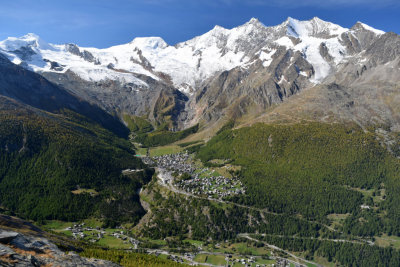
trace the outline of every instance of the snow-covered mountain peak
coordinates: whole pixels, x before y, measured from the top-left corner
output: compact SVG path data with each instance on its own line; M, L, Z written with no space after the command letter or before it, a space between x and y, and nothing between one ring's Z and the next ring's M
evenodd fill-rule
M7 51L14 51L18 50L22 48L41 49L43 49L50 50L54 48L49 44L44 41L37 35L33 33L29 33L21 37L9 37L5 40L1 42L0 43L0 49Z
M309 77L312 82L322 82L340 64L346 61L348 56L347 46L341 38L342 34L346 32L364 31L368 34L359 35L374 38L374 34L384 34L382 32L359 22L349 30L333 23L322 20L317 17L303 21L289 17L286 21L276 26L268 27L255 18L235 28L227 29L218 25L209 31L190 40L173 45L168 45L161 37L139 37L126 44L119 45L104 49L78 47L74 44L56 45L48 44L34 34L28 34L19 38L10 37L0 43L0 51L16 64L21 64L25 67L38 72L53 72L62 73L70 70L84 79L90 81L98 81L110 79L133 83L142 86L146 84L139 79L144 75L158 81L172 82L177 88L192 88L188 90L181 89L185 92L196 88L209 78L219 72L255 63L260 59L267 68L272 62L275 51L285 49L290 50L288 56L294 51L300 52L304 59L314 67L314 74Z
M187 45L195 47L197 49L209 47L215 45L219 45L219 43L224 40L229 33L231 31L218 25L215 26L215 27L206 33L202 35L196 37L188 41L181 43L180 43L176 46L181 47L183 47Z
M361 30L359 29L366 30L372 32L377 35L381 35L385 33L384 31L376 29L370 26L359 21L350 29L355 30Z
M137 37L130 42L131 45L137 47L141 49L163 49L169 46L168 45L161 37Z
M266 27L263 23L259 21L259 19L252 17L254 18L252 18L247 22L243 25L241 26L247 26L252 25L258 27Z
M348 30L347 28L344 28L336 24L330 22L324 21L315 16L312 20L301 21L290 17L282 24L287 27L287 35L295 37L295 38L312 37L331 38L329 37L337 36Z
M227 30L227 29L219 25L215 25L214 28L209 32L226 32Z

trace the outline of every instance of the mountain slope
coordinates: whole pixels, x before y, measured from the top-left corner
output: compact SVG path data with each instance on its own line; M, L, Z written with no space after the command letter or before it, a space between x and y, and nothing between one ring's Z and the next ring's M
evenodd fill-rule
M41 76L14 64L0 55L0 205L5 208L24 217L37 220L50 219L78 220L92 216L107 218L108 222L137 221L145 213L139 202L136 191L151 178L152 172L138 159L133 157L134 153L129 142L117 136L113 132L125 137L128 131L122 123L98 107L86 102L51 83ZM125 169L139 169L137 173L126 177L120 173Z
M0 43L0 51L13 62L42 75L49 80L86 100L99 106L111 114L145 116L157 124L168 121L171 128L185 128L200 123L218 128L226 119L255 118L266 115L274 106L284 103L295 94L310 97L305 91L312 89L315 93L307 103L314 106L312 112L316 114L332 113L331 121L349 120L362 124L371 123L363 118L378 117L373 123L395 120L393 124L398 124L397 118L389 115L398 103L384 103L378 106L369 103L365 88L373 80L373 87L368 89L373 95L381 95L396 88L399 76L398 35L380 31L360 22L348 29L315 17L307 22L289 18L280 25L268 27L255 19L233 29L227 29L217 26L205 34L173 46L158 37L136 38L129 43L104 49L78 47L73 44L58 45L48 44L35 35L29 34L20 38L9 38ZM349 113L341 107L341 100L330 102L333 108L327 112L323 107L326 101L325 91L317 88L332 88L336 85L353 97L347 103L353 103L357 110ZM175 116L164 118L158 111L168 108L172 100ZM162 99L169 94L170 102ZM317 120L325 120L325 116L318 116ZM385 90L380 86L385 83ZM166 103L162 108L159 103Z
M66 108L81 114L97 122L113 132L121 136L127 136L128 132L125 126L116 118L105 112L95 105L92 105L78 97L51 83L41 76L12 63L2 55L0 55L0 95L6 96L17 100L33 107L51 112L59 112Z
M129 143L95 124L89 122L81 116L68 111L63 115L56 115L23 105L5 97L0 96L0 202L2 206L24 217L37 220L50 219L77 220L93 216L118 221L125 220L136 221L145 213L140 204L136 190L150 179L152 172L146 169L139 159L134 158ZM123 176L120 171L127 169L144 169L131 177Z

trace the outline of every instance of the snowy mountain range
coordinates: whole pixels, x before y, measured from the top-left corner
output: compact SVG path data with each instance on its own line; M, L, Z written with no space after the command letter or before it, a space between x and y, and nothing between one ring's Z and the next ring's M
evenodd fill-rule
M49 80L109 111L154 117L154 107L158 105L161 96L173 99L174 104L181 102L180 107L174 111L173 119L188 125L203 120L217 120L222 116L227 116L228 112L218 112L230 106L241 105L238 101L249 95L253 99L245 101L245 106L256 105L259 112L272 105L281 102L286 98L305 89L344 81L342 86L350 86L362 71L398 60L397 51L393 55L386 51L380 51L385 47L387 36L394 40L398 40L398 35L381 31L359 22L350 29L316 18L306 21L289 18L280 25L268 27L255 18L242 25L232 29L227 29L217 26L205 34L175 45L169 45L160 37L135 38L129 43L102 49L78 46L74 44L55 45L47 43L35 34L28 34L19 38L10 37L0 43L0 52L12 62L42 75ZM222 75L227 75L229 88L225 88L227 83L221 84ZM380 48L375 45L378 41L385 42ZM222 105L217 113L209 111ZM390 47L396 51L400 50L396 45ZM167 107L169 101L164 101Z
M320 82L329 74L330 63L320 55L320 45L324 43L333 59L334 66L344 61L347 55L341 36L344 33L352 34L352 30L315 18L309 21L300 21L289 17L285 22L277 26L267 27L253 17L249 22L241 26L229 30L216 25L211 31L188 41L171 46L159 37L136 38L130 43L103 49L79 47L73 44L57 45L47 43L35 34L28 34L19 38L10 37L0 43L0 51L6 55L14 64L21 64L25 67L36 72L63 72L71 70L87 81L113 80L117 79L127 83L134 83L140 86L146 86L146 83L136 78L132 74L142 74L157 80L161 78L156 73L161 72L170 76L175 86L185 91L186 85L191 86L194 90L198 84L220 71L229 70L238 66L246 67L257 59L262 60L265 67L269 65L278 46L282 46L301 52L313 66L316 72L312 78L316 82ZM377 35L385 33L360 23L366 29Z

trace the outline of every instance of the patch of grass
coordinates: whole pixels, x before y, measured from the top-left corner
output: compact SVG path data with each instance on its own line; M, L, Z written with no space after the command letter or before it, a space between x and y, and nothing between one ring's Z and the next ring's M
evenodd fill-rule
M385 234L379 237L375 237L376 241L375 239L376 246L377 245L381 247L392 247L398 249L400 249L400 237L396 236L389 236Z
M129 243L124 244L122 240L111 236L105 235L104 236L104 237L99 240L96 244L102 246L114 249L128 249L132 247L133 246Z
M262 247L258 248L251 246L250 246L246 243L234 243L236 244L232 244L229 248L230 253L237 253L243 255L247 255L260 256L268 254L269 256L269 249L266 247Z
M186 142L177 144L179 146L183 148L186 147L190 147L188 146L194 145L199 143L203 143L205 141L201 140L197 140L197 141Z
M188 242L193 245L199 246L203 246L203 243L205 242L202 241L187 239L184 241Z
M68 227L70 227L75 223L71 222L65 222L57 220L48 220L50 221L45 221L44 225L40 226L44 229L47 230L60 231L65 229Z
M168 259L168 255L166 254L160 254L158 257L158 258L163 259Z
M140 147L135 149L136 155L145 156L147 155L147 151L148 149L146 148Z
M150 148L150 155L151 157L165 155L178 153L184 150L180 147L176 145L170 145L168 146L162 146L158 147Z
M208 257L206 263L212 264L215 265L225 265L226 263L225 256L223 255L208 255Z
M143 118L136 116L125 114L124 113L123 118L124 122L126 123L128 128L133 132L141 133L145 133L153 130L153 127L150 122Z
M313 260L314 262L323 266L331 267L338 266L335 264L336 263L330 262L325 258L317 256L314 256Z
M95 196L99 194L95 189L88 189L80 188L82 189L77 189L70 192L76 195L79 194L87 193L91 195L91 196Z
M327 215L327 218L331 221L331 225L332 227L343 226L344 220L352 214L348 213L345 213L347 214L331 214Z
M90 219L86 219L83 221L87 227L93 227L91 228L101 227L103 223L100 220L92 218L88 218Z
M208 255L204 254L197 254L194 259L194 261L201 263L206 263L207 259L208 259Z
M349 189L362 193L364 196L365 197L372 197L374 189L370 189L366 190L368 189L357 188L353 188L349 187Z

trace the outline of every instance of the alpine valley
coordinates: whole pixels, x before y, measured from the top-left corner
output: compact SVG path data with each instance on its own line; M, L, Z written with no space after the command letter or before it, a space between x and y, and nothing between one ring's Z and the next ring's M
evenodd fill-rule
M217 26L205 34L171 46L159 37L136 38L128 43L103 49L67 44L49 44L33 33L18 38L10 37L0 43L0 212L4 214L0 216L0 266L39 266L49 264L72 266L105 266L115 264L126 266L180 266L176 263L217 266L400 266L400 35L377 30L358 21L350 29L316 18L306 21L289 18L278 26L266 26L254 18L233 30ZM37 248L36 238L50 249Z

